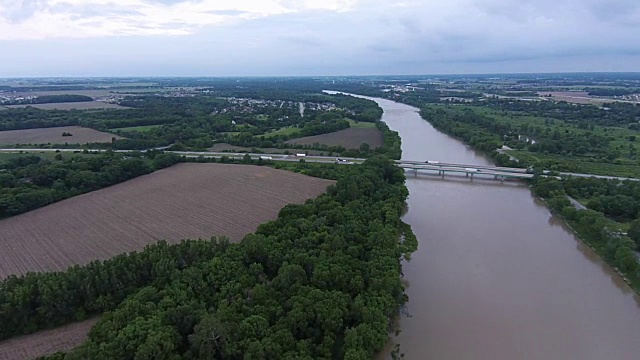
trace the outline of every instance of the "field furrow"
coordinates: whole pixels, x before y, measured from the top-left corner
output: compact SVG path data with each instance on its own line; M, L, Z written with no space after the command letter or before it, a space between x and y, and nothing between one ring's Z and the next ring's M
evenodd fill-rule
M13 274L21 274L31 271L50 271L63 270L72 265L84 264L96 259L106 259L122 253L141 249L146 245L163 239L173 243L186 238L208 239L212 236L226 236L237 242L245 235L256 230L259 224L276 218L280 208L289 203L301 203L322 193L333 182L265 167L222 164L196 164L188 163L161 170L111 187L74 197L33 211L0 221L0 278Z

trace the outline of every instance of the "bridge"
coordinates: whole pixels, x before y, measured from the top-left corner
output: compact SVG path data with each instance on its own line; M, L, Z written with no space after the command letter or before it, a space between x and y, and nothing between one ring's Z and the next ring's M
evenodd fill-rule
M478 176L495 178L500 180L511 179L533 179L533 174L528 173L527 169L479 165L460 164L431 161L395 160L396 164L400 167L416 173L435 174L443 176L447 173L458 173L473 178ZM216 158L227 157L231 159L241 159L248 154L254 161L261 158L273 161L296 162L302 159L308 162L319 163L338 163L348 165L363 163L367 159L339 157L342 161L333 156L300 156L288 154L238 153L206 151L202 152L190 151L168 151L161 148L157 148L168 153L174 153L178 155L193 158L199 157ZM43 153L47 152L78 153L86 150L81 148L0 148L0 153ZM563 177L590 177L622 181L640 181L638 178L621 177L578 173L570 173L562 172L558 174ZM106 152L106 149L86 149L92 153ZM133 150L116 150L113 152L128 153ZM549 174L548 170L542 173Z
M417 175L419 172L436 173L444 178L446 173L454 173L465 174L466 177L474 178L474 176L492 177L502 181L506 179L532 179L535 174L529 173L527 169L477 165L459 164L434 162L430 161L426 162L399 160L395 162L399 167L413 171Z

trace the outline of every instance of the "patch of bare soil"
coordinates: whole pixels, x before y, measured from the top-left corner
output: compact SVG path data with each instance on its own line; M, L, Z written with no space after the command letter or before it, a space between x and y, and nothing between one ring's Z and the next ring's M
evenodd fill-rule
M0 220L0 278L13 274L23 274L30 271L38 272L64 270L75 264L84 264L97 259L107 259L119 254L142 249L145 245L162 240L177 242L183 239L209 238L213 236L226 236L237 242L247 234L255 231L260 224L276 218L281 208L290 203L302 203L323 193L333 181L310 177L267 167L225 164L206 164L184 163L146 175L103 189L74 197L27 213Z
M342 146L347 149L358 149L363 143L367 143L372 148L383 146L383 135L378 129L372 128L348 128L339 131L325 134L294 139L287 141L287 143L293 144L312 145L316 143L331 146Z

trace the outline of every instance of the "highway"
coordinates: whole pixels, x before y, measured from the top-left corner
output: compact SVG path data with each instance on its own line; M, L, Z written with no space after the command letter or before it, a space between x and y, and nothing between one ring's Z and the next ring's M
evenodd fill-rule
M636 178L609 176L597 175L591 174L575 173L559 172L560 175L566 177L570 176L577 177L584 177L588 178L592 177L600 179L616 180L625 181L629 180L630 181L640 181L640 179ZM546 174L549 171L545 171Z
M533 174L527 173L527 169L466 164L443 163L436 161L426 161L396 160L396 164L402 168L416 170L427 170L449 172L455 172L471 174L480 174L504 177L528 179L532 178ZM336 163L338 158L334 156L298 156L291 154L237 153L229 152L216 152L206 151L202 152L190 151L169 151L158 148L166 152L192 158L202 157L209 158L219 158L226 156L232 159L241 159L247 154L254 160L262 158L268 158L272 161L297 162L303 159L307 162L320 163ZM49 152L72 153L81 153L85 149L41 148L0 148L0 153L42 153ZM560 176L588 177L624 181L640 181L638 178L608 176L580 173L559 172ZM343 160L341 164L349 165L362 163L367 159L359 158L338 157ZM92 153L110 151L105 149L90 149ZM132 150L113 150L118 153L128 153ZM551 171L544 171L546 175Z
M297 162L303 159L307 162L324 163L336 163L337 156L297 156L294 154L274 154L252 153L215 152L205 151L206 152L188 151L169 151L163 150L164 152L192 158L196 158L201 156L207 158L220 158L224 156L233 159L242 159L248 153L254 161L262 158L268 158L272 161ZM52 148L48 149L32 148L1 148L0 153L52 153L82 153L85 149L74 149ZM347 158L339 157L345 160L342 164L356 164L364 162L367 159L359 158ZM103 153L109 151L105 149L89 149L89 153ZM129 153L133 150L113 150L113 152L120 153Z

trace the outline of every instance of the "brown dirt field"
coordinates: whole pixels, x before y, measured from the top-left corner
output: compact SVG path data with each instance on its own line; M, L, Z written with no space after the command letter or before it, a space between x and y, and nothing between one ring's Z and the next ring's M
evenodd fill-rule
M46 110L67 110L76 109L80 110L97 109L129 109L129 107L120 106L120 105L103 102L95 101L88 101L86 102L76 102L56 103L36 104L14 105L7 105L8 108L19 108L32 107L41 109Z
M113 186L78 196L23 214L0 221L0 278L13 274L22 274L29 271L47 271L64 270L74 264L84 264L96 259L107 259L119 254L141 249L146 245L164 239L173 243L186 238L209 238L213 236L227 236L234 241L239 241L247 234L255 231L259 224L275 219L283 206L290 203L301 203L324 192L333 181L315 178L267 167L224 164L206 164L184 163Z
M348 128L336 132L319 135L300 138L287 141L287 143L293 144L312 145L315 143L324 144L330 146L342 146L348 149L355 149L364 143L368 143L372 149L383 145L383 136L381 132L374 128Z
M550 99L556 101L564 101L569 103L580 104L589 104L593 105L600 106L605 103L619 102L632 103L639 103L636 101L615 99L611 98L603 97L597 97L588 95L588 92L582 91L563 91L561 92L539 92L539 95L543 96L546 99ZM547 97L547 95L551 95L551 97Z
M157 88L141 89L119 88L116 87L112 88L99 89L85 90L47 90L28 92L19 92L20 95L27 96L63 95L83 95L93 97L101 97L122 94L134 94L154 92L164 92L168 90Z
M67 126L65 127L41 128L34 129L18 130L0 131L0 144L4 145L19 144L48 144L46 143L61 144L67 143L74 144L79 144L99 142L107 143L111 141L114 136L117 139L122 139L122 137L112 134L98 131L93 129L77 126ZM70 133L74 136L65 137L61 136L64 131Z
M546 92L539 92L540 95L543 96L551 95L553 97L589 97L588 92L584 91L554 91L550 92L548 91Z
M40 331L36 333L10 339L0 342L0 360L17 360L30 359L51 354L60 351L68 351L82 344L87 338L88 332L98 320L100 318L96 318L66 325L53 329Z
M212 147L207 150L217 152L227 152L225 151L234 152L248 152L252 151L252 147L247 147L237 146L226 143L217 143ZM284 154L288 150L290 154L294 154L301 151L294 149L265 148L257 148L255 149L267 154ZM328 153L326 152L316 150L304 150L310 155L320 155Z

